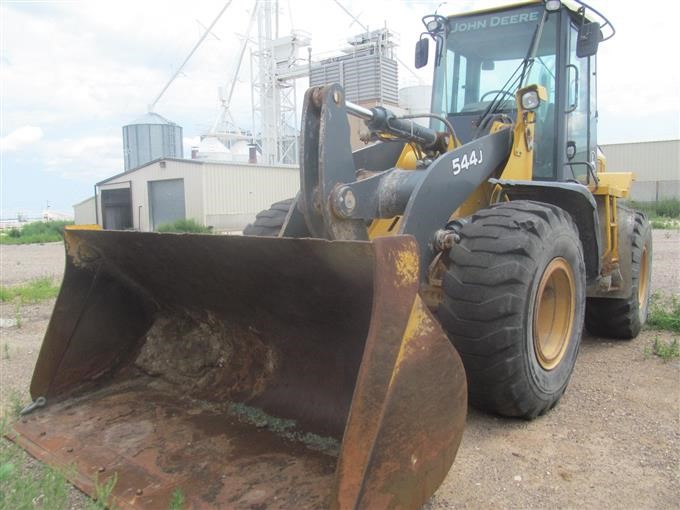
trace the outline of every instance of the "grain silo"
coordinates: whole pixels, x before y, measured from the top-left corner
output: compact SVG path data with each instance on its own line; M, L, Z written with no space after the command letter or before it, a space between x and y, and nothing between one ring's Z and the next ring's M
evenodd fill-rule
M137 168L151 161L161 158L183 158L182 130L180 126L156 113L149 112L123 128L124 160L124 167L125 171Z

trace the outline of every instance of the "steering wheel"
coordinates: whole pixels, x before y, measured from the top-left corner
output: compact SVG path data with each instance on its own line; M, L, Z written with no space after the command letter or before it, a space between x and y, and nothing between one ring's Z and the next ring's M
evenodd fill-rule
M501 99L505 96L509 96L513 101L515 97L513 92L512 94L512 92L505 90L491 90L483 94L479 101L483 102L487 96L491 96L493 95L494 97L499 94L501 95Z

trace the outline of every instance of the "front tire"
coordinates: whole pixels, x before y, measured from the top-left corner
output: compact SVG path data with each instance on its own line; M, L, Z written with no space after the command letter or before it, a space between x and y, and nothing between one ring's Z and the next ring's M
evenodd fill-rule
M515 201L495 205L477 212L460 230L460 242L449 251L450 264L443 280L444 297L439 310L439 318L464 361L470 390L469 401L478 408L503 415L530 419L544 413L555 405L565 391L574 367L581 340L585 303L585 266L578 232L569 215L563 210L553 205L528 201Z

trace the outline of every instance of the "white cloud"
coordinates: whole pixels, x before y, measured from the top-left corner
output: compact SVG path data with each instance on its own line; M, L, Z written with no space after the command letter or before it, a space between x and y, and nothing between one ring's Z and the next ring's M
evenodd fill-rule
M3 50L2 66L3 124L10 128L24 124L53 125L61 129L75 123L106 123L110 126L127 122L142 114L199 37L200 27L193 19L197 18L208 24L219 8L221 0L204 6L174 6L170 9L153 2L120 3L94 2L64 2L44 4L6 4L0 9ZM160 102L157 109L172 118L180 113L213 115L217 85L227 78L226 68L236 51L233 34L218 32L222 42L208 38ZM222 31L231 25L223 20Z
M59 173L64 178L93 184L98 181L119 173L123 171L122 140L116 136L88 136L76 139L64 139L48 143L46 150L46 171Z
M3 3L0 7L2 131L10 133L2 139L2 151L9 152L28 143L42 140L35 152L43 156L44 168L66 178L91 183L122 171L122 142L119 128L142 114L203 32L196 19L207 27L226 0L204 0L200 2L121 1L113 2L83 0L70 2ZM614 39L603 44L600 51L599 84L601 140L608 141L614 123L621 124L617 111L628 116L628 129L620 135L623 140L634 140L662 112L678 112L678 72L667 49L677 46L678 31L672 26L680 8L671 2L664 6L664 17L656 9L639 10L632 1L608 2L593 0L594 6L609 12L619 31ZM184 126L186 157L198 134L210 127L216 113L217 87L230 82L240 44L239 34L245 32L252 0L235 0L213 30L218 39L209 36L158 104L155 111ZM287 34L290 27L311 32L314 60L330 56L361 28L331 0L321 0L313 9L307 0L279 1L280 35ZM434 11L442 0L388 1L340 0L342 4L371 29L387 26L399 35L398 55L412 71L413 46L423 28L419 18ZM231 112L243 129L251 128L249 59L246 53ZM452 0L438 8L443 15L504 4L507 0ZM417 82L410 71L399 65L400 85L405 86ZM425 83L431 82L432 64L416 72ZM300 105L306 80L299 80L297 101Z
M25 125L16 129L4 137L0 138L0 152L9 152L18 150L22 146L34 143L40 140L43 136L43 131L40 127Z

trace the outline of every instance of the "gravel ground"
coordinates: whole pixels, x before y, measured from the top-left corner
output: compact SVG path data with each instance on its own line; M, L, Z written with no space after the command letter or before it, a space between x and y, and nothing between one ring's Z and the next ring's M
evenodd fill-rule
M673 336L667 332L645 331L631 342L612 342L585 336L570 387L558 406L545 416L531 422L498 418L470 410L465 433L455 464L437 493L425 506L426 510L461 508L673 508L680 508L680 361L665 362L648 354L655 338L670 340ZM19 312L21 327L0 329L0 407L19 396L25 403L28 399L27 390L34 364L54 303L23 306ZM4 286L40 276L60 276L64 259L62 245L56 244L28 246L0 246L1 264L0 281ZM654 231L653 289L668 294L680 294L680 273L677 268L680 240L679 231ZM0 304L0 318L11 319L17 316L16 305ZM70 507L83 509L86 499L80 492L73 488ZM34 469L36 461L27 457L26 470Z
M678 267L680 260L680 231L674 230L653 230L653 274L652 289L667 294L680 294L680 271Z
M65 259L64 245L61 241L53 243L18 245L0 245L0 285L11 285L42 277L56 277L60 278L64 271Z

